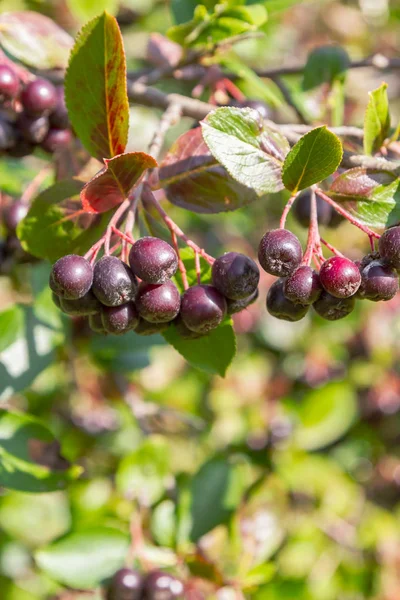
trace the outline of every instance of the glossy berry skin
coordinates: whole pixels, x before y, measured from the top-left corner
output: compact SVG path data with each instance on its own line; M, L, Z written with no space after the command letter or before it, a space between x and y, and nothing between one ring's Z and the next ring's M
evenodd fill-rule
M347 298L355 294L360 286L361 282L361 275L358 267L354 262L344 257L334 256L324 262L321 267L319 275L321 283L325 290L337 298Z
M391 264L396 270L400 270L400 226L396 226L386 230L382 235L378 243L379 252L382 258Z
M66 298L60 298L60 307L63 312L71 316L86 316L93 315L97 313L101 310L101 304L90 289L83 297L76 300L70 300Z
M47 117L43 116L37 117L31 117L23 113L21 113L18 118L17 123L17 127L22 138L29 143L34 144L40 144L47 136L49 129L49 123Z
M73 135L70 129L50 129L45 137L42 142L41 146L46 152L53 153L59 149L61 149L69 147L73 139Z
M266 272L279 277L284 277L289 275L300 265L302 258L302 249L299 239L291 232L284 229L276 229L268 232L264 235L260 243L258 254L259 261L262 267Z
M71 300L76 300L82 298L90 290L93 279L93 270L89 262L84 258L78 255L66 255L58 260L53 266L50 277L50 288L59 296Z
M28 208L29 208L26 204L19 201L14 202L5 209L3 215L4 223L7 228L9 232L14 233L19 223L24 219L28 212Z
M318 273L308 266L299 266L286 280L284 284L284 293L287 299L296 304L309 305L313 303L317 300L323 289L320 280Z
M20 83L19 78L16 72L13 68L8 65L4 64L0 64L0 101L8 100L12 99L16 97L19 91Z
M50 122L51 126L57 129L67 129L70 124L66 105L65 100L64 90L63 86L58 86L56 89L56 103L55 107L51 113L49 117Z
M269 313L273 316L279 319L293 322L301 320L308 312L309 307L294 303L287 299L284 293L284 279L280 279L273 283L269 290L267 295L266 306Z
M108 332L116 335L123 334L135 328L139 322L139 315L134 303L130 302L121 306L111 307L103 307L101 312L104 329Z
M169 328L170 322L164 323L151 323L140 317L138 325L135 328L135 334L142 336L148 336L156 334L161 333Z
M14 127L9 122L2 118L0 118L0 151L4 150L8 150L12 148L16 145L17 141L17 136Z
M214 329L219 325L225 316L227 311L227 305L226 300L222 294L213 286L209 285L196 285L186 290L182 297L180 314L185 325L189 329L195 332L205 334Z
M41 78L37 78L26 85L21 94L21 101L26 113L32 116L37 116L49 113L55 109L57 102L57 94L56 89L50 81Z
M234 300L238 300L246 298L253 294L256 290L259 282L260 275L259 270L255 262L250 258L242 254L234 252L229 252L216 259L212 267L212 283L217 290L227 298Z
M135 275L147 283L156 284L161 284L166 282L176 273L178 266L178 258L176 253L170 244L156 237L147 236L140 239L132 246L129 257L129 263L131 268Z
M353 296L346 298L338 298L333 296L324 290L317 301L313 305L314 310L323 318L330 321L335 321L344 318L354 310L355 304L355 297Z
M170 574L162 571L151 571L144 580L143 597L142 595L143 600L184 600L184 587L182 582Z
M106 600L141 600L142 596L143 579L141 575L138 571L127 568L122 568L113 577L107 591Z
M387 301L393 298L397 293L399 289L399 283L398 274L392 266L379 260L374 260L368 264L362 269L361 274L362 278L360 287L357 296L360 298L375 301Z
M97 313L89 316L88 319L89 326L92 331L96 333L106 335L107 333L103 325L102 317L101 313Z
M240 312L244 310L249 306L255 302L259 296L259 292L258 287L254 293L246 298L238 300L233 300L227 299L227 314L232 315Z
M142 282L139 287L136 304L139 313L141 317L150 322L156 323L169 322L173 320L179 313L181 301L179 292L175 284L171 280L159 285Z
M137 281L131 270L125 263L115 256L103 256L96 264L94 268L93 279L93 292L103 305L108 306L118 306L135 300L138 286Z
M293 214L297 222L302 226L306 228L309 226L311 217L311 199L312 195L311 190L307 189L300 193L293 206ZM318 223L321 225L328 225L331 221L333 210L330 205L318 196L316 196L317 214Z

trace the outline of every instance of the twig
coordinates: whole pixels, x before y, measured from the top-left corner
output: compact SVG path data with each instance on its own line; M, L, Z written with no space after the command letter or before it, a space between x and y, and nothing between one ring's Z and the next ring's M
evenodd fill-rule
M310 216L310 221L308 233L307 245L306 250L303 257L303 264L310 266L313 257L314 251L319 245L319 233L317 213L317 208L315 192L312 190L310 206L311 211Z
M39 190L42 184L53 169L52 165L48 165L42 169L34 178L26 188L22 194L20 200L23 203L28 204L37 193Z
M344 257L344 255L332 245L328 242L322 238L320 238L321 243L325 245L333 254L340 257Z
M285 228L286 220L289 213L292 207L292 206L298 195L297 193L290 197L284 208L280 221L280 228L283 229Z
M156 131L149 147L149 154L157 160L160 154L165 138L165 136L169 129L180 120L182 112L180 101L172 101L167 107L160 121L159 126Z

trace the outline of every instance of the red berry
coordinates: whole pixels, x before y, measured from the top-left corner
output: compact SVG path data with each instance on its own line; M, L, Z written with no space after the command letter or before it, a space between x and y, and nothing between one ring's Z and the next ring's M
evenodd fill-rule
M321 267L320 272L320 281L325 290L337 298L347 298L354 295L357 291L361 283L361 275L358 266L352 261L344 257L334 256L325 261Z
M291 231L284 229L277 229L267 232L263 237L259 246L258 256L260 264L266 272L276 276L287 276L295 270L300 265L302 258L302 250L301 245L297 237Z

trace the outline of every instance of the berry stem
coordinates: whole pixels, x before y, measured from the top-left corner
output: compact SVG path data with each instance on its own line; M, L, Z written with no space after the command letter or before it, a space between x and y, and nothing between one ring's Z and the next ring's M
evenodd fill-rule
M285 229L286 220L294 202L298 195L298 192L290 197L283 211L280 221L280 227L281 229Z
M197 279L197 282L200 286L201 282L201 271L200 260L200 256L198 252L194 251L195 262L195 266Z
M315 251L318 255L320 251L320 242L318 222L317 211L316 197L314 192L312 191L311 197L310 208L310 221L308 233L307 245L306 250L303 257L303 264L310 266L313 255Z
M20 201L25 204L29 204L34 196L36 195L42 184L50 173L51 173L53 168L52 165L47 165L42 169L41 169L37 175L33 179L23 192L21 196Z
M129 208L131 203L130 199L126 199L120 206L111 219L104 235L104 250L106 255L110 255L110 242L113 231L117 224L119 220Z
M344 255L332 245L328 242L322 238L320 238L320 241L335 255L340 257L344 257Z

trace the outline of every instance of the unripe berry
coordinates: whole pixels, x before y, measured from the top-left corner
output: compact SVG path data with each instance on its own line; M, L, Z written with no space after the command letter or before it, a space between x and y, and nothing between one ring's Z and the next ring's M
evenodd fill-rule
M299 266L286 280L284 284L284 293L287 299L296 304L308 305L311 304L317 300L322 290L322 287L318 273L308 266Z
M399 284L398 275L394 267L380 260L374 260L368 264L362 269L361 274L362 278L360 287L357 296L360 298L375 301L386 301L391 299L395 296L399 289Z
M255 262L248 257L242 254L234 252L229 252L216 259L212 267L212 283L217 290L227 298L234 300L238 300L247 298L255 292L257 288L260 276L259 270Z
M16 97L19 91L20 83L19 78L15 70L10 66L6 64L0 64L0 101L8 100L12 99Z
M311 190L307 189L299 194L294 203L292 211L297 222L302 226L306 228L309 226L311 217L311 202L312 194ZM318 196L316 196L317 214L318 223L321 225L328 225L331 221L333 210L330 205Z
M378 245L379 250L381 257L391 264L396 270L400 270L400 226L396 226L388 229L384 232L379 240Z
M93 271L89 262L84 258L78 255L68 255L59 259L53 266L50 277L50 286L53 292L63 298L74 300L81 298L90 290L93 279Z
M160 571L152 571L146 576L144 583L144 590L143 597L147 600L173 600L184 599L184 587L181 581L176 578L172 575L168 573Z
M104 256L95 264L93 275L93 292L103 305L108 306L118 306L135 300L137 292L137 281L131 270L125 263L115 256Z
M135 329L139 322L139 315L134 303L130 302L121 306L111 307L104 306L101 311L103 325L105 330L108 332L116 335L123 334L131 330Z
M24 219L27 214L29 209L28 205L20 201L15 201L4 209L4 215L3 213L4 222L9 232L14 233L19 223Z
M268 292L266 306L269 313L273 316L279 319L294 322L302 319L307 314L309 307L293 303L285 297L284 290L284 279L280 279L273 283Z
M344 318L354 310L355 304L355 297L353 296L345 298L338 298L330 294L326 291L323 291L317 301L313 305L314 310L323 318L327 320L334 321Z
M156 237L146 236L135 242L130 251L129 260L130 266L135 275L147 283L156 284L160 284L164 283L176 273L178 266L178 258L176 253L170 244Z
M178 315L181 301L179 292L175 284L171 281L167 281L166 283L158 285L154 284L149 284L142 282L139 287L136 304L139 313L141 317L150 322L159 323L172 321Z
M141 575L138 571L126 568L122 568L113 577L107 591L106 600L141 600L142 596L143 581Z
M259 295L259 291L257 287L254 293L246 298L238 300L233 300L227 299L227 314L232 315L240 312L244 310L256 301Z
M214 286L208 285L196 285L186 290L182 297L180 314L186 327L195 332L200 333L207 333L218 326L226 315L227 307L226 301L224 297Z
M347 298L354 295L357 291L361 283L361 275L358 267L354 262L344 257L334 256L324 262L321 267L319 275L321 283L325 290L337 298Z
M56 107L57 101L57 94L54 86L50 81L40 78L38 78L27 84L21 95L21 102L26 112L32 116L39 116L39 115L51 112Z
M302 258L302 250L301 245L298 239L293 233L288 230L282 229L277 229L267 232L263 237L259 246L258 256L260 264L266 272L276 276L288 276L300 265Z

